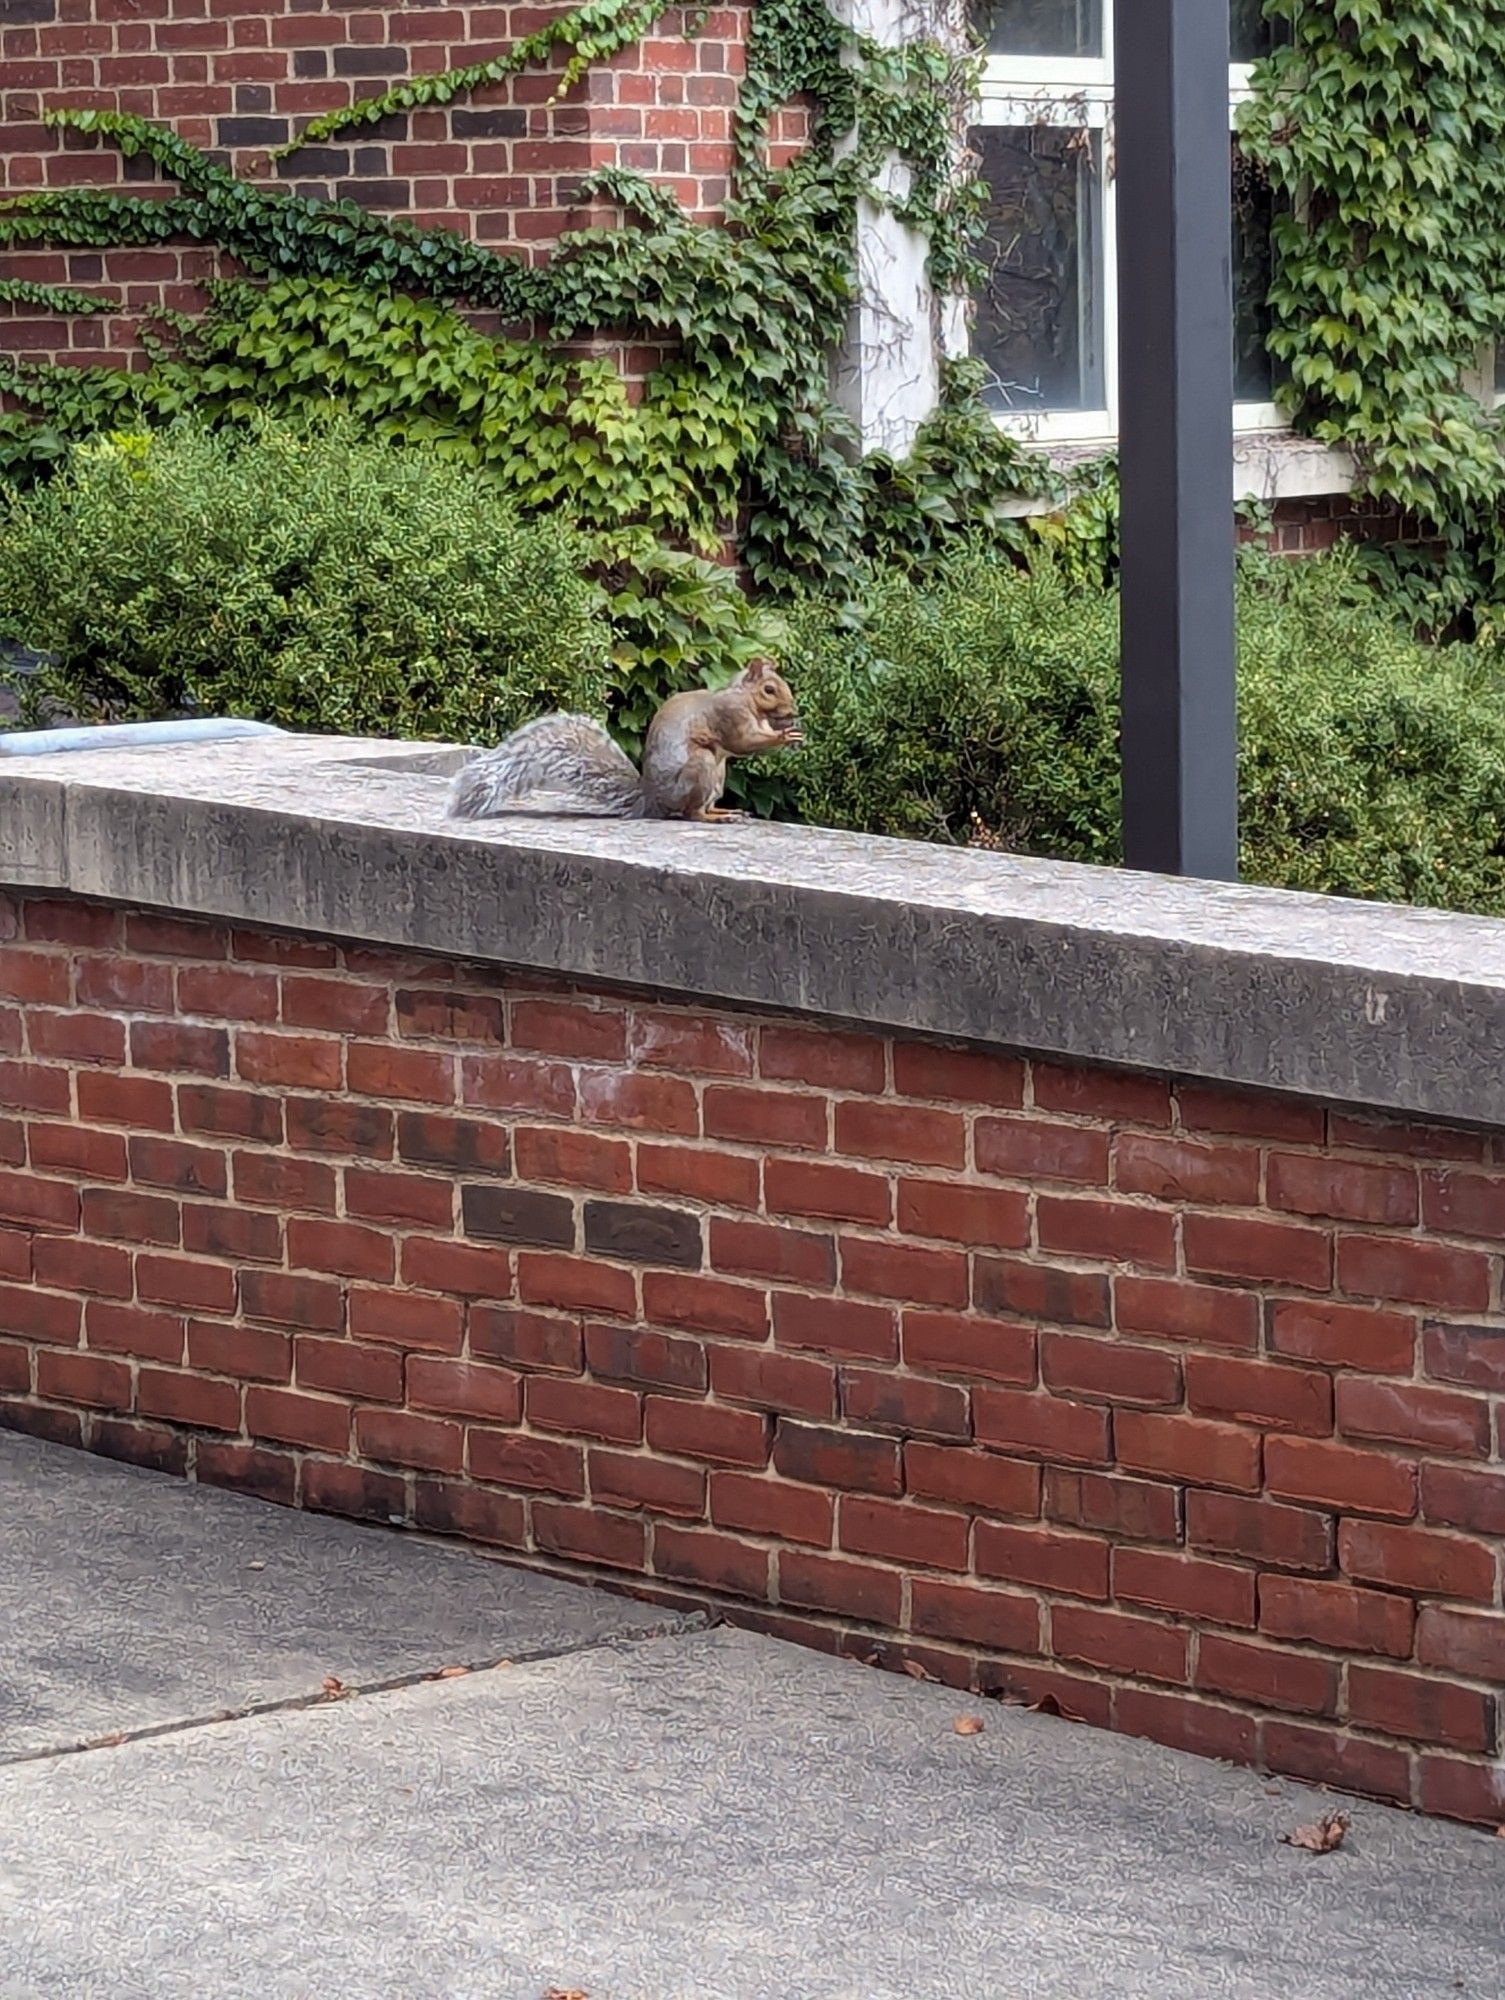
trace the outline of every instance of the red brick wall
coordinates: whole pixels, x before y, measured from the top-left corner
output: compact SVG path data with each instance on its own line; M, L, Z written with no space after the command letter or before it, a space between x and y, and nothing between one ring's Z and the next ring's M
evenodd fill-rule
M537 978L40 899L0 904L0 1422L294 1504L405 1522L719 1604L759 1626L1159 1740L1491 1823L1505 1819L1496 1712L1505 1663L1501 1584L1505 1136L1377 1122L1338 1108L548 986Z
M1276 553L1303 556L1333 548L1342 540L1432 546L1434 539L1419 522L1399 512L1390 502L1342 493L1319 497L1283 501L1274 505L1268 545ZM1238 539L1245 542L1266 538L1262 531L1240 525Z
M691 214L713 216L727 196L733 110L743 66L747 5L670 9L651 36L590 73L554 106L560 64L534 70L456 101L355 130L269 168L266 155L318 114L378 93L404 78L487 59L565 10L565 6L306 0L9 0L0 13L0 192L138 183L144 175L107 145L42 125L42 107L110 107L163 122L244 174L265 176L317 197L350 197L370 209L452 229L525 257L548 250L564 228L608 218L575 207L575 190L584 174L610 163L639 169L672 188ZM99 290L138 306L162 302L189 311L202 303L198 282L221 267L212 251L189 247L107 252L7 251L5 274ZM0 306L0 351L91 362L134 345L131 316L71 320ZM801 120L786 112L775 137L796 138Z
M694 7L670 9L652 36L592 71L555 105L559 62L441 106L347 133L272 166L266 157L316 116L414 76L486 59L567 9L564 4L470 4L465 0L10 0L0 11L0 195L49 188L134 186L155 176L97 141L43 126L42 107L110 107L166 123L243 174L278 182L317 198L352 198L371 210L457 231L524 259L547 254L565 229L610 220L610 210L577 206L575 192L587 172L618 163L670 186L691 215L713 220L725 202L732 159L732 117L745 62L747 0L728 0L701 19ZM230 268L212 249L186 244L100 252L33 247L4 252L4 274L98 292L127 305L120 315L69 318L0 303L0 353L83 364L138 358L138 311L158 305L194 312L204 305L203 281ZM1401 524L1344 497L1282 504L1276 511L1275 547L1307 554L1351 533L1363 539L1401 539ZM804 108L794 104L775 116L772 141L778 161L796 151L808 132ZM654 350L610 350L634 378L654 363Z

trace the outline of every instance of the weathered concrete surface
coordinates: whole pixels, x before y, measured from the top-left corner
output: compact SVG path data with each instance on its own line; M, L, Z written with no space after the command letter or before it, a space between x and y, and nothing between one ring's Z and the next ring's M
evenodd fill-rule
M485 1674L0 1772L0 1922L11 1994L143 2000L371 2000L539 2000L549 1986L582 1989L594 2000L1027 2000L1443 2000L1496 2000L1505 1983L1503 1843L1359 1806L1347 1850L1320 1860L1279 1845L1278 1834L1318 1807L1295 1787L1269 1797L1256 1779L1046 1719L995 1709L981 1738L953 1734L954 1696L726 1631Z
M327 1674L354 1688L441 1669L560 1651L700 1623L492 1562L469 1553L313 1515L290 1519L276 1508L0 1432L0 1762L119 1732L135 1732L257 1705L317 1698Z
M515 820L479 826L445 822L446 768L459 752L314 738L13 760L0 770L0 885L36 885L194 914L395 944L613 982L1312 1095L1444 1119L1505 1123L1505 923L1244 887L1197 883L798 828Z
M115 1663L141 1660L153 1715L178 1643L183 1729L107 1748L0 1765L0 2000L540 2000L549 1987L583 1990L593 2000L1329 2000L1496 2000L1505 1989L1505 1842L1360 1803L1344 1850L1317 1860L1277 1839L1333 1802L1315 1793L990 1704L982 1736L956 1736L957 1696L749 1636L699 1630L628 1644L582 1592L573 1636L600 1642L551 1659L208 1723L202 1683L232 1678L247 1647L275 1685L289 1631L297 1661L360 1661L438 1660L505 1629L519 1645L568 1633L551 1604L538 1619L513 1595L488 1623L493 1590L524 1585L483 1560L356 1529L333 1560L316 1518L203 1494L46 1447L5 1445L11 1481L0 1501L0 1578L23 1577L0 1607L0 1686L49 1672L49 1628L70 1663L53 1684L67 1739L147 1712ZM246 1561L264 1560L292 1614L246 1620L240 1586Z

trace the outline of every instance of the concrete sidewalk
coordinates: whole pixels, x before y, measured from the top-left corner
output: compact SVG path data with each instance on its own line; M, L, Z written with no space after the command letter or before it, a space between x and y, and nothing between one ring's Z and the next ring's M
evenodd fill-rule
M551 1986L606 2000L1082 2000L1496 2000L1505 1990L1505 1842L1358 1802L1344 1850L1320 1860L1280 1845L1278 1836L1332 1803L1319 1794L992 1704L981 1736L956 1736L956 1695L511 1570L481 1557L191 1488L21 1439L0 1437L0 1996L21 2000L540 2000ZM363 1692L320 1701L326 1673ZM454 1663L476 1668L463 1678L417 1679ZM125 1741L72 1754L100 1735Z

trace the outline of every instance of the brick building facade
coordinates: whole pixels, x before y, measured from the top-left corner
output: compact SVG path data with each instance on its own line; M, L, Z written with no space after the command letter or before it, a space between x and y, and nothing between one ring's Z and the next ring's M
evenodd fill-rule
M644 39L588 73L554 102L562 59L438 106L401 114L274 162L268 158L315 117L414 77L485 59L530 33L563 9L521 5L349 0L9 0L0 23L0 189L6 194L155 183L155 171L93 138L44 125L43 107L110 108L162 122L246 176L317 198L352 199L372 211L458 232L529 261L546 257L563 232L608 216L579 202L581 179L602 166L628 166L668 186L693 217L716 220L729 187L734 109L744 65L749 8L670 9ZM189 244L106 250L19 246L0 256L4 276L98 292L124 304L120 313L68 317L22 305L0 305L0 351L30 360L131 362L142 307L201 308L204 282L229 268L213 249ZM895 299L881 300L867 357L860 325L845 369L846 399L862 418L869 442L890 445L913 420L911 378L933 379L939 350L926 334L894 356ZM1276 547L1295 551L1326 546L1345 531L1391 538L1401 531L1392 517L1348 503L1341 467L1292 480L1277 454L1256 472L1240 467L1245 489L1277 501ZM805 110L795 103L776 113L771 137L776 158L797 150L806 129ZM880 282L914 253L883 236L867 263ZM925 316L924 284L900 271L898 314ZM895 392L906 405L895 434L886 410ZM648 350L629 356L629 373L652 364ZM862 410L866 379L875 415Z
M648 37L588 73L554 102L563 57L444 106L399 115L272 163L269 157L314 117L402 80L482 59L534 31L557 9L508 5L306 4L292 0L10 0L0 24L0 185L9 193L155 180L93 138L45 126L43 108L110 108L168 124L188 141L223 158L234 172L319 199L350 199L375 212L455 231L525 259L544 257L563 231L597 218L576 199L580 180L600 166L626 165L662 181L696 218L715 218L726 195L731 159L731 123L743 62L747 8L732 6L701 16L671 8ZM5 275L107 291L135 307L163 304L190 310L202 304L201 280L223 270L213 250L189 247L103 252L22 247L5 253ZM136 342L132 314L71 321L7 309L0 343L27 358L98 360L102 351L128 356Z

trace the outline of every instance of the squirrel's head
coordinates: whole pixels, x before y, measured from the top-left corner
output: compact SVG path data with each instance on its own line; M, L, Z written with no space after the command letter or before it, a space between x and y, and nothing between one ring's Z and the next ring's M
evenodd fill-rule
M795 746L804 740L792 691L770 661L764 658L751 661L735 685L747 695L761 747L771 748Z

